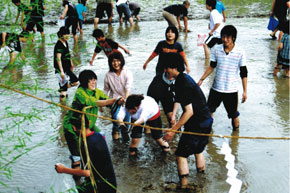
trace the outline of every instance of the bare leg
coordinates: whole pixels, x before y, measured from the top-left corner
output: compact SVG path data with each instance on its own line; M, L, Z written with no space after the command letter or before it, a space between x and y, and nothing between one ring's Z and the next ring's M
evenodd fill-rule
M140 141L140 138L132 138L129 148L137 148ZM136 154L136 151L131 151L128 153L132 156Z
M129 19L129 22L132 27L133 26L134 26L133 20L131 16Z
M163 138L160 138L156 140L157 142L161 147L164 152L169 152L170 150L168 142L164 141Z
M235 131L239 130L239 118L237 117L235 118L233 118L232 121L232 126L234 131Z
M205 44L203 44L205 56L205 57L207 60L210 56L210 51L207 45Z
M201 173L205 171L205 160L203 154L204 153L199 153L201 154L194 154L196 161L196 165L197 171Z
M108 18L108 24L111 24L112 22L112 16Z
M97 28L99 22L99 18L95 17L97 18L94 18L94 29L98 29Z
M14 52L13 51L10 55L10 58L9 63L12 64L15 62L16 57L16 53Z
M274 68L273 75L276 76L277 76L277 74L280 70L280 68L277 63Z
M188 165L187 158L182 157L178 156L176 157L177 161L178 174L179 174L181 188L185 188L188 184L188 179L189 169Z

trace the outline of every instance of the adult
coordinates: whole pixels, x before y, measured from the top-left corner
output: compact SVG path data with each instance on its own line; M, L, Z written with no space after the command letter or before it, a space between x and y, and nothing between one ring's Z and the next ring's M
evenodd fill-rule
M243 89L242 102L245 102L247 99L247 77L246 56L244 50L238 47L235 43L237 36L237 31L235 27L231 25L228 25L223 28L221 32L222 40L222 44L217 46L211 54L210 65L206 70L200 79L198 85L200 86L207 77L216 69L214 80L208 99L208 105L212 116L222 101L228 114L228 118L232 119L232 126L234 131L239 129L239 119L238 117L240 113L238 111L238 92L239 74L242 80Z
M31 30L32 32L35 25L36 25L37 31L40 32L42 37L44 37L45 36L44 31L44 22L43 20L45 7L44 2L43 0L31 0L30 3L30 7L32 8L31 13L31 17L27 25L26 30L30 32Z
M123 22L123 13L125 17L126 22L127 21L129 21L129 22L132 27L134 25L133 20L131 16L131 13L129 7L128 0L116 0L116 3L117 11L119 15L119 21L121 25Z
M94 29L96 29L101 18L102 19L105 15L104 11L105 13L105 10L108 18L108 24L111 24L113 15L113 1L111 0L97 0L96 15L94 19Z

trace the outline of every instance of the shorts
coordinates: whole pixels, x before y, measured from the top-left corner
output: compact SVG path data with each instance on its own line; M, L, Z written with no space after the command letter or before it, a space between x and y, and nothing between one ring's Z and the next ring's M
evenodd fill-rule
M152 97L153 98L154 98L157 103L161 102L165 114L167 114L173 111L174 101L174 97L171 91L170 90L170 86L162 80L162 75L156 75L150 84L148 88L147 95Z
M76 17L69 17L65 19L65 27L68 28L71 26L72 26L72 34L75 35L76 35L77 25L78 25L78 21Z
M141 9L142 8L138 8L133 10L132 9L131 16L137 16L139 13Z
M32 31L34 26L36 25L38 33L39 32L43 32L44 30L44 24L43 17L34 17L32 16L28 22L27 25L26 29L28 30L26 31Z
M59 83L60 90L59 88L59 91L67 91L68 87L69 82L73 83L78 82L78 79L76 75L71 71L67 71L67 72L64 73L69 76L69 80L70 81L68 82L67 81L64 85L60 85Z
M277 64L278 66L282 66L282 69L287 70L285 69L289 70L289 65L290 65L289 63L289 59L286 59L281 56L279 52L278 54L277 59Z
M207 136L202 136L187 134L182 134L182 135L179 141L177 149L175 153L176 156L184 157L186 158L193 154L197 154L202 153L205 147L208 143L209 141L209 137ZM199 133L203 133L208 134L210 133L212 129L213 120L214 119L210 118L209 119L201 123L195 120L192 121L188 120L191 122L189 127L187 126L184 131L190 132L190 131Z
M117 11L119 15L120 18L122 18L123 12L125 16L125 20L129 20L130 16L131 18L131 13L128 5L129 4L123 3L118 6L117 7Z
M79 19L79 25L80 29L83 29L83 20Z
M215 37L211 38L211 40L207 43L206 43L209 48L211 48L217 44L222 44L222 42L221 38L218 38Z
M215 112L221 103L222 101L228 114L228 118L235 118L239 116L239 112L237 111L238 107L238 92L230 93L224 93L218 92L212 89L211 88L210 93L208 99L207 104L211 113Z
M108 17L108 18L112 17L112 5L109 3L98 3L96 10L96 16L94 17L101 19L105 16L104 11L106 11L106 13Z
M172 14L168 12L163 10L162 14L163 16L167 21L169 26L174 26L178 29L179 29L178 22L175 15Z
M135 126L135 128L134 126L131 134L131 138L142 138L143 127L137 126ZM151 121L147 121L146 124L147 125L151 127L155 127L160 128L162 127L162 123L160 115L159 117ZM159 139L163 137L163 134L161 130L157 130L153 129L151 131L152 138L156 140L157 139Z

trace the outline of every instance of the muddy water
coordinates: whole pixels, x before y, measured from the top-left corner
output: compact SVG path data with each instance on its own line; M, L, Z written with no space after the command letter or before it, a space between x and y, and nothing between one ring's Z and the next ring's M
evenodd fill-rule
M213 127L213 134L246 136L289 137L289 80L281 75L277 77L272 77L272 71L276 55L277 41L269 41L269 32L266 28L268 18L229 18L226 24L234 24L238 30L237 44L245 49L247 55L248 79L248 102L239 105L241 123L239 132L232 132L230 121L226 115L225 109L221 106L214 115L215 121ZM29 128L34 132L32 139L27 142L27 146L32 146L52 136L52 140L48 141L45 145L34 149L17 160L12 166L12 179L8 180L1 174L0 179L6 183L8 187L0 186L0 192L23 192L27 193L50 192L63 192L75 186L71 176L63 174L57 174L54 169L54 164L59 162L69 166L69 152L64 140L59 131L65 111L27 97L1 89L0 102L6 106L13 106L13 110L18 111L29 112L35 108L44 111L38 112L43 119L27 123L24 127ZM175 185L178 181L174 152L178 139L178 135L171 144L172 152L168 155L163 155L160 149L149 136L144 136L140 144L138 157L132 159L128 157L128 145L121 142L112 142L111 135L111 122L99 120L97 124L105 131L116 172L119 190L124 193L137 193L146 192L150 193L175 192ZM235 156L235 168L239 171L238 178L243 181L242 192L249 193L258 193L289 192L289 141L237 139L229 142ZM160 40L164 39L164 31L168 24L164 21L154 21L141 22L132 27L121 27L116 23L109 27L105 24L98 26L104 31L106 35L130 50L131 55L124 54L127 68L134 73L134 85L131 93L146 93L147 88L153 77L157 58L150 62L144 73L142 66ZM39 87L53 89L48 91L39 90L36 95L41 98L59 102L56 91L58 87L54 73L52 57L54 44L56 40L56 36L48 36L44 42L38 41L34 43L34 47L24 45L28 65L22 67L7 69L1 74L11 75L13 81L19 83L35 84L36 79ZM189 181L195 187L197 192L210 193L228 192L230 187L225 181L227 172L225 165L224 156L219 153L223 140L218 138L212 138L204 152L207 166L207 172L201 176L196 173L194 157L189 157L190 169ZM93 69L98 76L98 88L103 88L103 80L108 68L106 56L102 53L98 55L93 66L89 66L89 61L94 50L95 42L91 37L92 25L85 25L83 38L78 47L74 49L72 37L69 41L73 59L76 64L75 70L76 74L85 69ZM197 46L197 33L207 33L208 19L195 19L189 21L189 28L192 32L187 34L181 33L179 40L183 45L188 58L191 69L190 75L197 81L209 64L204 60L203 49ZM201 87L207 97L213 79L211 75ZM46 34L55 34L58 28L52 25L46 28ZM64 104L70 105L75 89L70 89L69 98ZM2 55L0 67L4 68L8 56ZM33 68L30 64L35 60L39 60L38 67ZM10 120L6 119L0 122L1 128ZM203 14L203 5L196 11ZM106 110L101 115L110 116ZM248 15L249 9L242 15ZM267 9L260 9L263 14ZM38 35L35 39L41 39Z

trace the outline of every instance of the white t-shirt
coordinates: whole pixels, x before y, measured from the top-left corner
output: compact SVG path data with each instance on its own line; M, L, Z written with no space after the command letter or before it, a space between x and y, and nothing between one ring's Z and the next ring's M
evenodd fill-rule
M213 37L215 37L220 38L220 34L221 30L224 26L223 20L223 16L215 9L213 9L210 13L210 30L212 30L215 26L216 24L220 23L219 27L213 32Z

